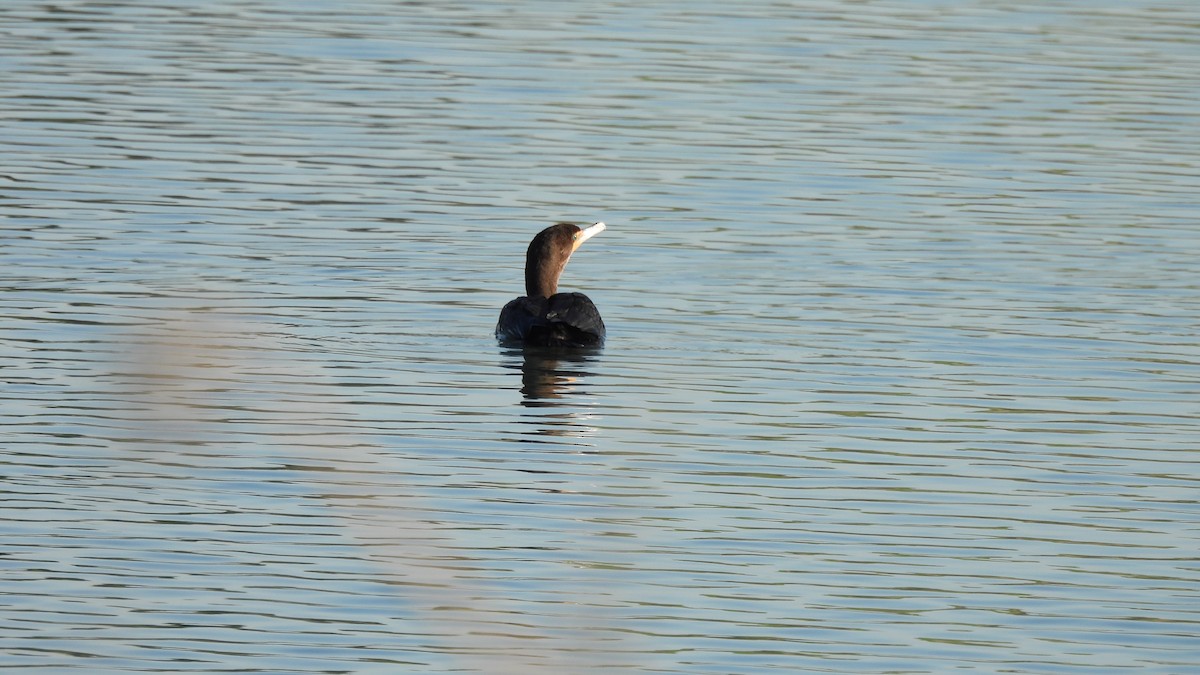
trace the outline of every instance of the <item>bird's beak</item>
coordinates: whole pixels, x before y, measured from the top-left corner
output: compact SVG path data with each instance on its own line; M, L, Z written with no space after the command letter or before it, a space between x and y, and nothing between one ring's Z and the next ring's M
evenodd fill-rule
M606 224L602 222L598 222L581 230L573 243L572 253L576 250L587 240L606 229Z

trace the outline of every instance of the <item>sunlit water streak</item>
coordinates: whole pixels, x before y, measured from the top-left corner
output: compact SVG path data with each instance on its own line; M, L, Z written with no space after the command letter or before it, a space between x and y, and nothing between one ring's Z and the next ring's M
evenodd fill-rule
M1200 666L1195 461L1200 393L1200 234L1195 219L1200 170L1197 10L1189 3L1038 4L818 3L417 4L233 1L219 3L17 4L0 9L4 115L0 324L4 465L2 666L34 671L505 672L1187 672ZM611 335L604 351L567 356L500 349L490 335L500 305L520 292L522 249L536 229L560 219L611 223L573 257L562 286L587 292L602 310Z

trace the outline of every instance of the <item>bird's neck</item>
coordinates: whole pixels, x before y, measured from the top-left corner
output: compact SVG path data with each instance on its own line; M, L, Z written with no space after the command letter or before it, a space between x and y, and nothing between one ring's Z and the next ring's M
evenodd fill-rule
M535 269L526 271L526 294L530 297L549 297L553 295L557 292L557 287L558 275L550 273L549 269Z
M527 261L525 274L526 294L530 297L549 297L557 293L558 280L566 264L566 260L556 261L530 257Z

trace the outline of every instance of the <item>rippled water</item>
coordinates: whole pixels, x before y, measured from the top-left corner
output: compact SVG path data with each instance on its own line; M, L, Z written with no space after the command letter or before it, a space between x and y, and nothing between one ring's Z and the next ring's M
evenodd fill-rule
M3 380L0 666L28 671L491 672L1192 672L1200 667L1200 515L1195 454L1200 438L1200 224L1200 9L1191 2L420 3L244 0L107 2L7 2L0 11L4 137L0 144L0 376ZM498 348L490 334L500 305L520 293L524 245L536 230L559 219L610 223L571 260L562 288L588 292L604 314L610 341L602 351L571 356Z

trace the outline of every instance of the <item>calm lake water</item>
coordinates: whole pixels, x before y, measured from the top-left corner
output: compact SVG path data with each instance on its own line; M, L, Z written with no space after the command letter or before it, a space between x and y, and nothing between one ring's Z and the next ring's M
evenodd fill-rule
M13 1L0 7L0 376L1 380L0 667L26 672L942 673L1196 673L1200 658L1200 6L1190 0L1073 2L435 2L254 0ZM561 285L593 298L610 329L602 352L558 356L501 349L491 335L500 306L521 293L524 247L537 230L559 220L609 223L573 257Z

